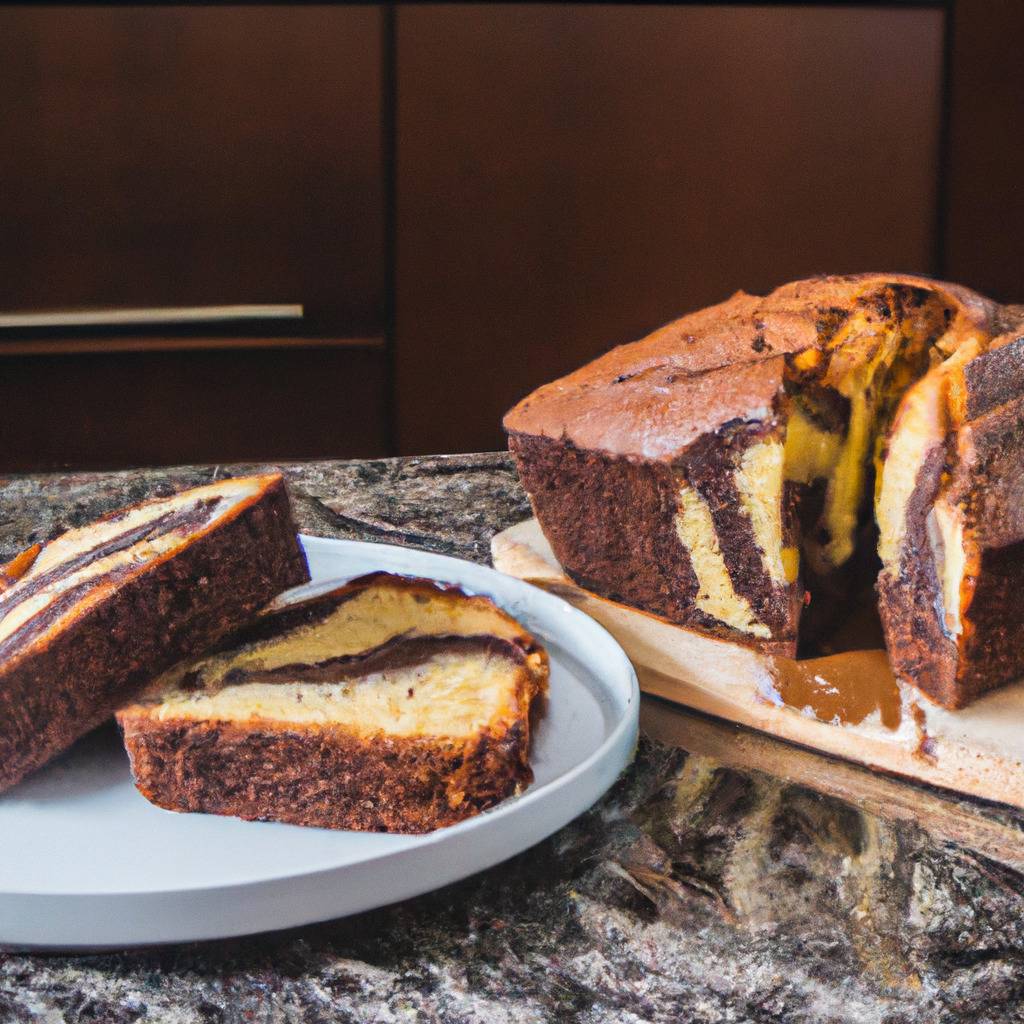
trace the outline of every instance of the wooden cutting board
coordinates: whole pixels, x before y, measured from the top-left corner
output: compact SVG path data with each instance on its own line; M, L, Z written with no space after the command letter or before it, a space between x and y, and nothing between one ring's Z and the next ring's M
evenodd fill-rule
M855 651L803 661L774 657L670 623L664 619L600 597L576 585L562 570L534 518L495 535L492 541L492 558L497 569L552 590L600 622L619 642L635 666L644 692L842 759L984 800L1024 809L1024 681L991 692L964 710L948 711L892 677L884 650Z

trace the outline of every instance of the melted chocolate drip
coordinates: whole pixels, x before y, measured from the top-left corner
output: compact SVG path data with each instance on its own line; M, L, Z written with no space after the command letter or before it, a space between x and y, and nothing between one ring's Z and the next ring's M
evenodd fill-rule
M798 661L782 658L774 659L774 674L776 694L783 704L798 710L809 709L819 721L858 725L877 709L884 727L894 730L900 726L902 710L901 695L884 650L847 651L827 657Z

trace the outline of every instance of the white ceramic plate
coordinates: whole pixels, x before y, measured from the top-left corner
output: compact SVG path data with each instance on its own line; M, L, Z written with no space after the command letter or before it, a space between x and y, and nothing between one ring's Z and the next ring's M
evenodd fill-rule
M27 948L102 948L209 939L279 929L364 911L432 890L499 863L543 839L590 807L611 786L633 755L638 729L639 693L634 669L605 629L557 597L488 568L447 557L397 547L303 537L314 583L350 578L379 568L459 583L470 591L489 595L543 641L552 660L549 708L536 731L531 760L536 780L524 793L473 819L421 837L343 832L164 811L149 804L132 786L125 754L113 729L98 731L63 757L0 798L0 946Z

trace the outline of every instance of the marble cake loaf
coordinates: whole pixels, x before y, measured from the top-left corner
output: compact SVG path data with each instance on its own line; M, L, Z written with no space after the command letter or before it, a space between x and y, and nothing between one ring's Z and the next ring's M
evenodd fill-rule
M238 626L281 591L309 579L282 478L276 475L223 481L132 506L27 550L0 571L0 790L8 788L108 718L155 677L182 658L201 651Z
M138 788L151 801L170 810L196 811L322 827L373 831L424 832L463 820L499 802L533 780L529 764L530 718L547 691L547 654L519 624L488 600L433 581L376 573L321 593L286 595L210 656L177 666L156 683L150 695L117 713Z
M635 343L624 345L524 398L505 418L511 449L541 526L566 571L584 587L687 626L785 655L795 652L802 609L849 600L856 566L881 564L878 586L886 642L896 674L948 707L960 706L981 692L1024 674L1024 602L1004 600L1024 566L1024 357L1018 309L1000 306L963 288L903 274L815 278L786 285L764 297L738 293L724 303L683 317Z

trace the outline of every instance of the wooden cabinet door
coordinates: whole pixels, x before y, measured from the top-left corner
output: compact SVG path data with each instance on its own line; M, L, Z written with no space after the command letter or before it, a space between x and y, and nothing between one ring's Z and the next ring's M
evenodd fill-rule
M1024 149L1019 138L1024 106L1024 63L1020 56L1020 42L1024 32L1024 3L993 3L988 0L956 0L951 4L952 42L950 61L950 120L948 138L947 212L945 218L945 260L941 273L1005 302L1024 303Z
M6 395L0 411L0 467L232 458L287 453L295 456L379 454L386 445L384 206L382 155L382 12L379 6L180 5L40 7L0 6L0 122L4 129L0 174L0 375ZM301 308L302 316L117 326L3 328L3 315L73 310L191 310L240 305ZM70 432L68 398L87 422L71 444L47 428L31 433L19 417L61 417ZM257 418L269 443L255 444L239 389L249 387L263 401ZM191 392L200 411L195 418L185 412ZM348 354L324 355L333 344ZM13 394L15 383L32 394Z
M295 349L274 348L70 353L59 357L40 355L0 360L4 405L0 412L0 472L200 463L283 461L305 458L358 457L384 454L382 412L387 384L378 351L326 346Z
M131 307L268 303L304 305L305 318L294 333L338 336L379 334L383 315L383 225L381 157L381 12L374 6L54 7L0 7L0 122L4 127L4 153L0 163L0 242L6 263L0 279L0 311L82 307Z
M399 445L407 453L501 446L502 412L533 387L680 313L724 298L739 287L755 292L815 271L932 270L941 88L942 10L933 9L559 5L415 5L398 10L396 348Z

